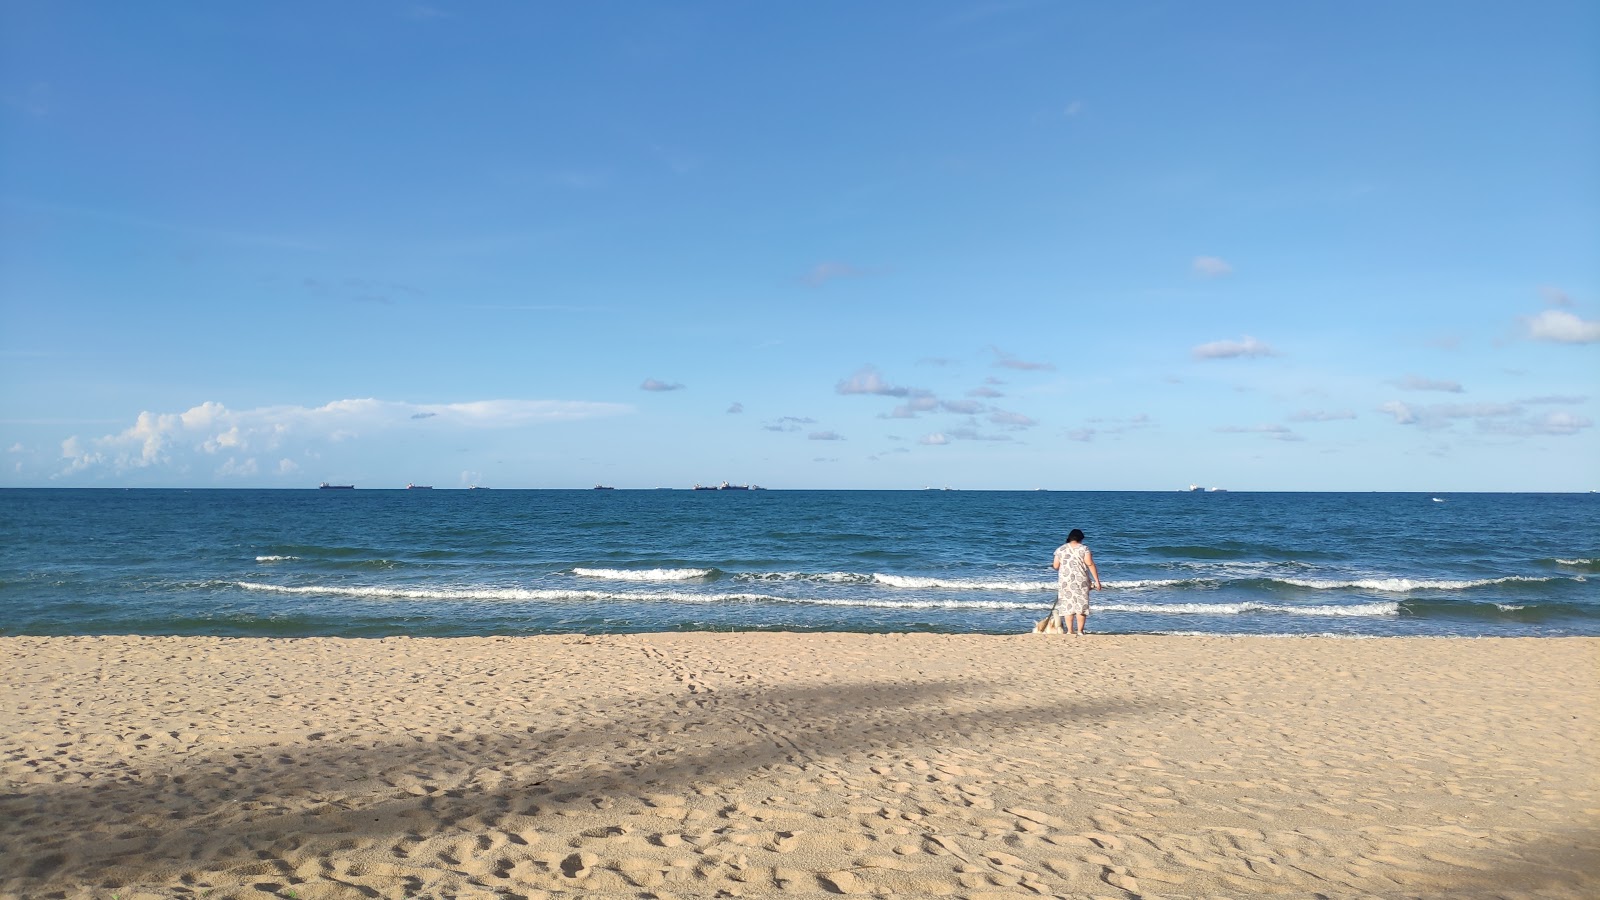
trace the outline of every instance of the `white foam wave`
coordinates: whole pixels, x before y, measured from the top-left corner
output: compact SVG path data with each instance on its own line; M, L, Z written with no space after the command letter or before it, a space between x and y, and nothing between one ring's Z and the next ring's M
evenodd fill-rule
M1509 576L1495 579L1467 580L1440 580L1397 578L1385 578L1342 580L1282 579L1282 583L1312 589L1359 589L1395 593L1401 593L1418 590L1463 590L1500 584L1520 582L1548 582L1556 579L1544 577Z
M1114 581L1106 581L1102 584L1109 589L1140 589L1181 586L1186 585L1195 585L1205 583L1201 580L1187 579L1150 579L1146 580Z
M523 601L624 601L708 604L738 602L756 602L850 607L970 609L1048 609L1048 604L1017 601L911 600L812 598L783 597L748 593L715 593L620 591L615 592L599 591L506 588L414 589L379 587L306 586L284 586L250 582L234 582L237 586L249 590L288 594L341 596L378 600Z
M925 589L985 590L1029 592L1054 589L1055 581L954 579L892 575L875 573L870 577L873 583L891 587L913 589Z
M1600 563L1600 559L1590 558L1580 558L1570 559L1558 558L1554 560L1558 565L1573 566L1591 566Z
M1107 603L1093 607L1097 610L1167 614L1234 615L1261 612L1295 615L1357 617L1397 615L1399 611L1399 604L1395 602L1370 603L1345 606L1330 605L1299 606L1251 602L1235 603L1179 603L1175 604Z
M237 586L250 590L287 594L343 596L370 599L478 601L522 601L629 600L698 603L753 601L780 601L784 599L757 594L713 593L600 591L479 587L454 589L413 589L381 587L305 586L284 586L250 582L234 582Z
M1524 605L1520 604L1500 603L1495 603L1497 608L1503 611L1516 611L1525 609Z
M691 580L708 577L713 574L713 569L660 568L637 570L594 568L585 568L579 567L572 570L575 576L612 580L647 582Z
M254 558L258 562L269 562L290 561L299 560L301 557L286 555L259 555Z

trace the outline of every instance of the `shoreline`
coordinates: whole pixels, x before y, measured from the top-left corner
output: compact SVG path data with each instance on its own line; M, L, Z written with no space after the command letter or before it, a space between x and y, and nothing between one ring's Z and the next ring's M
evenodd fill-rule
M1600 639L1268 636L1090 634L1087 638L974 634L708 631L597 635L329 638L98 636L0 636L13 675L0 693L0 896L263 897L376 896L745 896L1102 894L1106 896L1294 893L1592 895L1600 873Z

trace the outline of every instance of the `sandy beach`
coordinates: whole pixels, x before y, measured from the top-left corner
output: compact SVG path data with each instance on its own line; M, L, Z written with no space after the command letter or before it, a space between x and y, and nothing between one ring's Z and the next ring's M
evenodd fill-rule
M0 692L0 896L11 898L513 897L1018 896L1594 896L1600 889L1600 639L1383 639L698 633L591 637L407 639L0 638L8 675Z

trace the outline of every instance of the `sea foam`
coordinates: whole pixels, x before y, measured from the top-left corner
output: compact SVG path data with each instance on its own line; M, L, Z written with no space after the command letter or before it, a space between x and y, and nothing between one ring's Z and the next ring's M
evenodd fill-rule
M706 578L714 574L715 569L685 568L661 568L634 570L578 567L572 570L575 576L612 580L645 582L678 581Z
M1472 580L1442 580L1394 578L1339 580L1281 579L1281 583L1312 589L1359 589L1395 593L1402 593L1419 590L1464 590L1494 585L1520 582L1537 583L1557 580L1549 577L1508 576L1503 578Z

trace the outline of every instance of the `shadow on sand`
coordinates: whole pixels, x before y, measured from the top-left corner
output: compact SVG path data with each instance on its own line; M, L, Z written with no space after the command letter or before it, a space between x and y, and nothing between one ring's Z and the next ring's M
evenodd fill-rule
M1034 730L1105 722L1149 709L1133 702L1089 703L1069 698L1023 705L994 703L989 686L967 682L931 682L626 696L604 707L592 705L571 712L577 727L421 738L406 736L355 745L325 738L281 747L255 747L189 754L170 773L117 782L99 778L78 784L33 786L0 798L0 889L35 898L72 887L172 881L174 872L207 872L272 859L289 850L333 850L398 843L417 831L460 823L486 831L508 816L545 817L571 810L594 812L616 797L687 793L699 785L757 776L774 766L820 766L858 752L930 753L943 746L982 746Z

